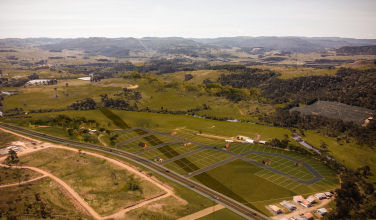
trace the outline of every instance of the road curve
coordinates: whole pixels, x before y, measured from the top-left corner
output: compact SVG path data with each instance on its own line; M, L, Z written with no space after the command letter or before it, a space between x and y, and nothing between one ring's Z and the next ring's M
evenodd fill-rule
M159 165L141 157L130 153L115 149L98 145L90 144L69 140L63 138L57 137L26 129L16 126L4 123L0 123L0 127L29 135L43 139L55 142L72 145L74 146L92 149L108 153L130 160L146 167L171 180L181 185L185 186L198 193L212 199L218 203L223 205L231 210L248 219L263 220L270 220L270 218L236 201L213 190L203 185L189 179L179 174L169 170Z

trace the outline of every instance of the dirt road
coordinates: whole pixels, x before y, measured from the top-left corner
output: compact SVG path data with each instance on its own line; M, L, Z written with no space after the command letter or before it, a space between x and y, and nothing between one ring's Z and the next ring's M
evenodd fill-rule
M138 176L143 180L151 182L165 191L166 191L166 194L162 196L143 202L135 206L133 206L127 209L122 209L115 213L108 216L102 217L87 204L74 190L63 181L50 173L34 167L24 166L22 168L27 168L43 174L50 177L63 186L93 217L97 219L118 218L122 218L126 212L130 210L158 200L169 196L173 196L178 199L179 203L186 204L188 203L181 198L176 196L173 191L169 188L163 185L159 182L149 177L135 169L117 160L98 154L86 151L82 151L89 155L90 155L104 159L116 165L121 167L134 174ZM46 142L43 144L43 148L39 147L37 149L33 149L29 148L26 150L18 153L18 156L20 156L48 148L55 148L64 149L77 152L77 149L70 148L62 145L58 145ZM39 143L41 141L34 139L6 130L2 129L5 132L11 133L19 137L35 142ZM4 157L0 158L0 162L6 158ZM6 166L5 164L0 166Z

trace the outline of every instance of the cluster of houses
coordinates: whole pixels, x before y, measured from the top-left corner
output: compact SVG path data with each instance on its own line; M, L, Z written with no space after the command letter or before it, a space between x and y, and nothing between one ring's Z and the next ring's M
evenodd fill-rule
M312 204L316 203L316 199L320 200L329 198L333 195L332 194L331 192L327 192L323 193L318 193L313 196L310 196L306 199L299 195L293 197L293 201L307 208L312 206ZM305 213L305 214L295 216L292 218L289 219L291 220L310 220L314 219L313 214L311 213ZM286 201L281 201L283 202L279 203L280 205L291 211L294 211L298 209L292 202ZM269 205L270 210L274 212L274 213L278 215L283 213L281 209L278 206L274 205ZM313 212L315 213L316 212L322 216L327 214L327 210L324 208L316 209L318 210ZM279 220L288 220L287 218L283 218Z

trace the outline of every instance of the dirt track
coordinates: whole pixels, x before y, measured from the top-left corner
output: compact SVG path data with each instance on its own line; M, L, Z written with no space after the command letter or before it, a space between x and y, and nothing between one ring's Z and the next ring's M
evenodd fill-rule
M121 162L111 158L98 154L90 152L82 151L89 155L99 157L119 166L138 176L143 180L151 182L165 191L166 193L165 195L143 202L131 207L126 209L122 209L115 213L108 216L102 217L85 202L74 190L63 181L50 173L34 167L24 166L22 168L27 168L43 174L44 176L48 176L54 180L62 185L90 214L92 216L96 219L118 218L122 218L126 212L144 205L169 196L174 196L180 202L178 203L187 204L187 202L181 198L176 196L170 188L163 185L159 182L149 177L135 169ZM70 148L65 146L48 143L43 143L44 148L31 149L29 148L26 150L18 153L18 156L20 156L48 148L57 148L64 149L77 152L77 149ZM2 129L5 132L11 133L19 137L39 143L41 141L34 139L6 130ZM6 158L4 157L0 158L0 162ZM0 166L5 166L4 164Z

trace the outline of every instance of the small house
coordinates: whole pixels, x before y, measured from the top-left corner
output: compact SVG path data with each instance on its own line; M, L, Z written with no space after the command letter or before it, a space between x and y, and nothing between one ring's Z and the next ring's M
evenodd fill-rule
M271 163L271 162L270 158L266 158L268 159L264 159L262 163L266 165L272 164Z
M250 143L254 143L254 140L249 138L245 140L247 141L246 142Z
M96 130L94 130L88 129L90 134L94 134L98 131Z
M309 196L306 200L311 203L316 203L316 200L311 196Z
M178 132L174 130L175 131L171 131L170 135L174 135Z
M226 149L228 149L232 147L230 143L227 143L225 146Z
M158 163L163 162L163 159L159 157L155 157L154 161Z
M324 208L320 208L322 209L318 209L317 212L322 215L326 215L327 214L327 210Z
M301 167L302 165L302 161L297 161L295 164L296 166Z
M326 199L328 197L323 193L317 193L319 194L315 194L315 197L320 200L322 199Z
M3 113L4 112L0 111L0 117L3 117Z
M287 201L284 201L280 203L281 205L292 211L293 210L297 209L296 206L291 203Z
M296 196L294 196L293 199L295 202L299 203L303 206L306 207L310 207L311 205L311 203L306 200L300 195Z
M306 213L303 215L307 220L311 220L314 219L313 215L310 213Z
M296 216L294 216L293 219L298 220L307 220L305 218L298 215Z
M225 140L225 142L232 143L234 141L232 140Z
M264 141L260 140L259 143L262 144L266 144L266 141Z
M142 148L146 148L147 147L146 143L140 142L139 142L138 146Z
M303 206L308 208L308 207L312 206L311 202L308 201L304 199L302 199L300 204L303 205Z
M181 145L183 146L190 145L192 143L189 141L183 141Z
M300 195L296 196L294 196L293 199L295 202L300 203L304 198Z
M278 214L282 213L281 209L278 207L274 205L269 205L269 208L274 212L277 214Z

